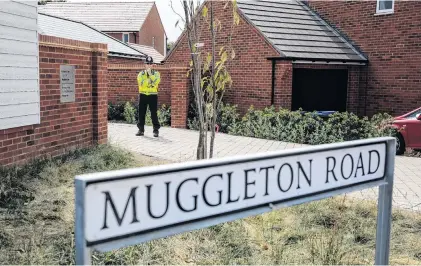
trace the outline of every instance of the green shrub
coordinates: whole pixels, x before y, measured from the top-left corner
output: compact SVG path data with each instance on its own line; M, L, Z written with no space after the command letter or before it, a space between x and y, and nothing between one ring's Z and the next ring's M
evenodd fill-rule
M262 110L255 110L252 105L245 115L240 120L236 105L230 105L222 105L219 111L217 123L220 127L220 132L243 136L297 143L308 144L312 145L357 140L385 136L393 136L397 133L390 125L394 118L387 114L377 114L370 119L366 117L361 118L352 113L335 113L323 119L315 113L303 112L302 110L296 111L291 111L284 109L277 110L273 107L268 107ZM198 129L198 121L196 116L192 115L194 111L194 106L191 107L188 122L189 129Z
M170 126L171 124L171 107L169 106L163 105L157 112L158 119L161 126ZM152 122L150 110L149 109L146 113L145 120L145 124L149 126L152 126Z
M113 121L123 121L124 119L124 108L125 104L122 103L118 104L109 103L108 106L108 120Z
M127 123L134 124L136 123L136 118L135 114L136 112L136 108L134 108L133 104L127 101L124 107L124 118Z
M240 119L240 116L237 110L237 105L224 104L222 103L218 111L217 119L216 123L219 127L219 132L224 133L228 133L230 128L237 124ZM196 114L196 110L194 102L189 109L189 114L187 123L188 128L192 130L199 130L199 122Z
M136 124L138 120L138 110L137 103L126 102L125 104L116 104L108 103L108 120L113 121L123 121L132 124ZM164 105L157 111L158 118L161 126L171 126L171 107ZM151 115L149 110L147 110L145 118L145 124L151 126L152 124Z
M283 109L277 110L273 107L269 107L262 110L255 110L252 106L241 120L228 127L230 134L289 142L315 145L320 144L339 142L385 136L393 136L397 132L390 126L390 122L394 119L389 115L385 114L374 115L370 120L366 117L360 118L354 114L345 112L343 113L334 113L324 120L315 113L310 113L299 111L290 111Z
M237 105L224 104L222 103L218 111L217 122L219 126L219 131L223 133L227 133L229 132L229 128L236 125L239 121L240 120L240 116L237 109Z

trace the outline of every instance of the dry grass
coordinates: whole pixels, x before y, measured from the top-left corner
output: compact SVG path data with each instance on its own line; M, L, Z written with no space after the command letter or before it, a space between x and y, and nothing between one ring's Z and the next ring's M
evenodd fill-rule
M376 210L374 203L341 197L284 209L266 214L216 226L107 253L93 253L93 261L96 264L268 264L372 264L374 258ZM89 172L167 163L150 157L138 156L134 157L128 153L106 146L90 151L79 152L59 160L39 162L29 167L25 171L16 169L0 171L0 263L5 264L74 264L73 219L73 179L76 174ZM421 264L421 214L402 211L395 211L393 215L393 229L391 247L391 264Z

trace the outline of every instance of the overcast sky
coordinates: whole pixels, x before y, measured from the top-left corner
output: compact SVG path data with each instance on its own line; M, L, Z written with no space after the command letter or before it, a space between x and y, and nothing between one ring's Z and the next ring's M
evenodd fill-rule
M181 33L181 30L178 26L176 29L175 24L179 18L170 7L170 0L155 0L163 23L166 31L167 35L169 41L176 41ZM125 2L141 2L142 0L68 0L70 2L118 2L116 1ZM174 9L180 14L183 14L183 10L181 2L183 0L172 0ZM142 1L148 1L144 0ZM152 1L154 0L149 0Z
M181 34L181 30L179 26L176 29L175 25L179 18L179 16L174 13L170 6L170 0L155 0L162 20L168 37L169 41L176 41L180 34ZM183 14L183 9L180 0L173 0L173 6L176 11L180 14Z

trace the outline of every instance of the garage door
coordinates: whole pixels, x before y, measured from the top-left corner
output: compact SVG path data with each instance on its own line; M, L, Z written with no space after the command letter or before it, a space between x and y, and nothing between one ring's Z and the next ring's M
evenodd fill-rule
M346 111L348 76L348 70L344 69L327 70L321 69L293 69L293 82L292 105L293 110L297 110L301 108L306 111Z

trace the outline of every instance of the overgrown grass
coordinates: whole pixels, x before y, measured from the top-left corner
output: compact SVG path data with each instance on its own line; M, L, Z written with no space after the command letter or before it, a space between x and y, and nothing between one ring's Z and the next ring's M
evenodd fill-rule
M349 198L339 197L309 204L288 208L262 215L216 226L106 253L93 253L93 263L99 264L273 264L373 264L375 240L376 210L374 203ZM0 173L1 184L0 201L0 263L5 264L74 264L74 241L73 234L74 215L73 177L78 174L97 171L111 170L129 167L166 163L152 158L140 156L136 158L126 152L107 146L73 152L59 159L39 161L21 168L3 169ZM396 210L393 215L393 227L391 247L391 264L421 264L421 214Z

